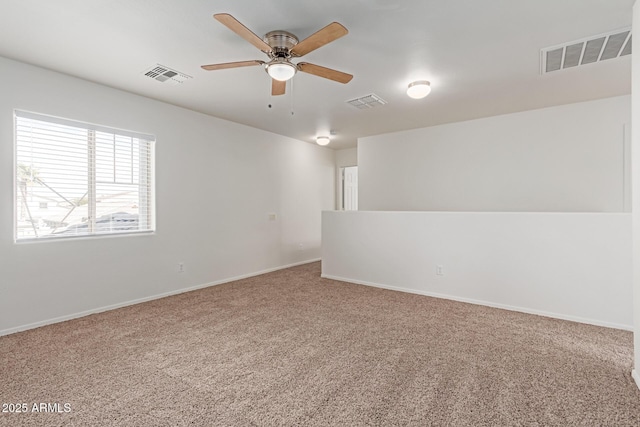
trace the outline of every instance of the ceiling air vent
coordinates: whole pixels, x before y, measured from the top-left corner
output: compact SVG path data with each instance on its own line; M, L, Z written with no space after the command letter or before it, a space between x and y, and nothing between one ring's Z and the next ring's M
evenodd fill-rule
M143 72L144 75L160 82L175 85L183 83L187 80L193 78L190 76L165 66L158 64L156 64Z
M541 72L542 74L578 66L620 57L631 54L632 51L631 46L632 40L630 27L625 29L590 37L551 47L541 49Z
M371 94L358 98L346 101L350 105L356 108L361 109L366 109L373 108L379 106L385 105L386 101L374 94Z

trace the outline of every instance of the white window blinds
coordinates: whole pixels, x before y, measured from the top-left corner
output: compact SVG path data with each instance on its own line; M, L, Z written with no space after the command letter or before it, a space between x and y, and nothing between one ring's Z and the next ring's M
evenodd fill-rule
M15 232L16 240L147 232L154 230L153 188L153 136L21 111L15 111L15 134L16 156L15 173Z

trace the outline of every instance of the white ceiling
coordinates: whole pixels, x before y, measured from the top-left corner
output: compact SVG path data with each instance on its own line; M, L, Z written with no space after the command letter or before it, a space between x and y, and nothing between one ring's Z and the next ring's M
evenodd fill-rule
M631 62L629 56L543 75L539 71L539 49L630 26L633 0L181 0L2 0L0 18L0 55L304 141L313 142L317 134L336 131L330 146L337 149L355 146L358 137L631 93ZM349 29L349 34L293 62L305 61L353 74L353 80L346 85L298 72L284 96L272 97L269 77L260 66L204 72L199 65L266 58L264 54L211 17L213 13L229 13L258 35L280 28L296 34L301 40L335 20ZM158 63L194 77L182 85L167 85L143 76L143 71ZM423 100L412 100L405 95L406 84L419 79L431 80L433 92ZM388 102L386 106L360 111L344 102L371 93Z

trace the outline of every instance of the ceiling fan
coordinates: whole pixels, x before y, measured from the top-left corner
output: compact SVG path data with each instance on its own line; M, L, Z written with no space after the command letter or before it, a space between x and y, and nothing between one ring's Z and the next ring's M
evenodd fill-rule
M266 34L262 39L229 14L214 14L214 18L259 49L269 57L269 61L253 60L206 65L201 66L206 70L216 70L257 65L264 65L266 72L272 77L272 95L284 95L286 86L286 81L293 77L297 71L304 72L345 84L354 77L346 73L306 62L302 62L295 64L291 62L291 58L300 57L325 45L347 34L348 30L339 23L334 22L321 29L307 38L301 41L292 33L281 30L272 31Z

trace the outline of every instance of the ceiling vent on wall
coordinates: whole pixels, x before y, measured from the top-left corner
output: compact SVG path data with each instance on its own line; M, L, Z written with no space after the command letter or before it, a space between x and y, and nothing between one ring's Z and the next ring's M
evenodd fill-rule
M193 78L190 76L165 66L158 64L156 64L143 72L144 75L160 82L175 85L183 83L187 80Z
M631 28L623 29L582 39L559 45L541 49L541 73L543 74L551 72L620 57L631 54L632 39L631 34Z
M385 105L387 101L385 101L378 96L374 94L371 94L358 98L346 101L345 102L354 107L360 109L366 109L373 108L379 106Z

